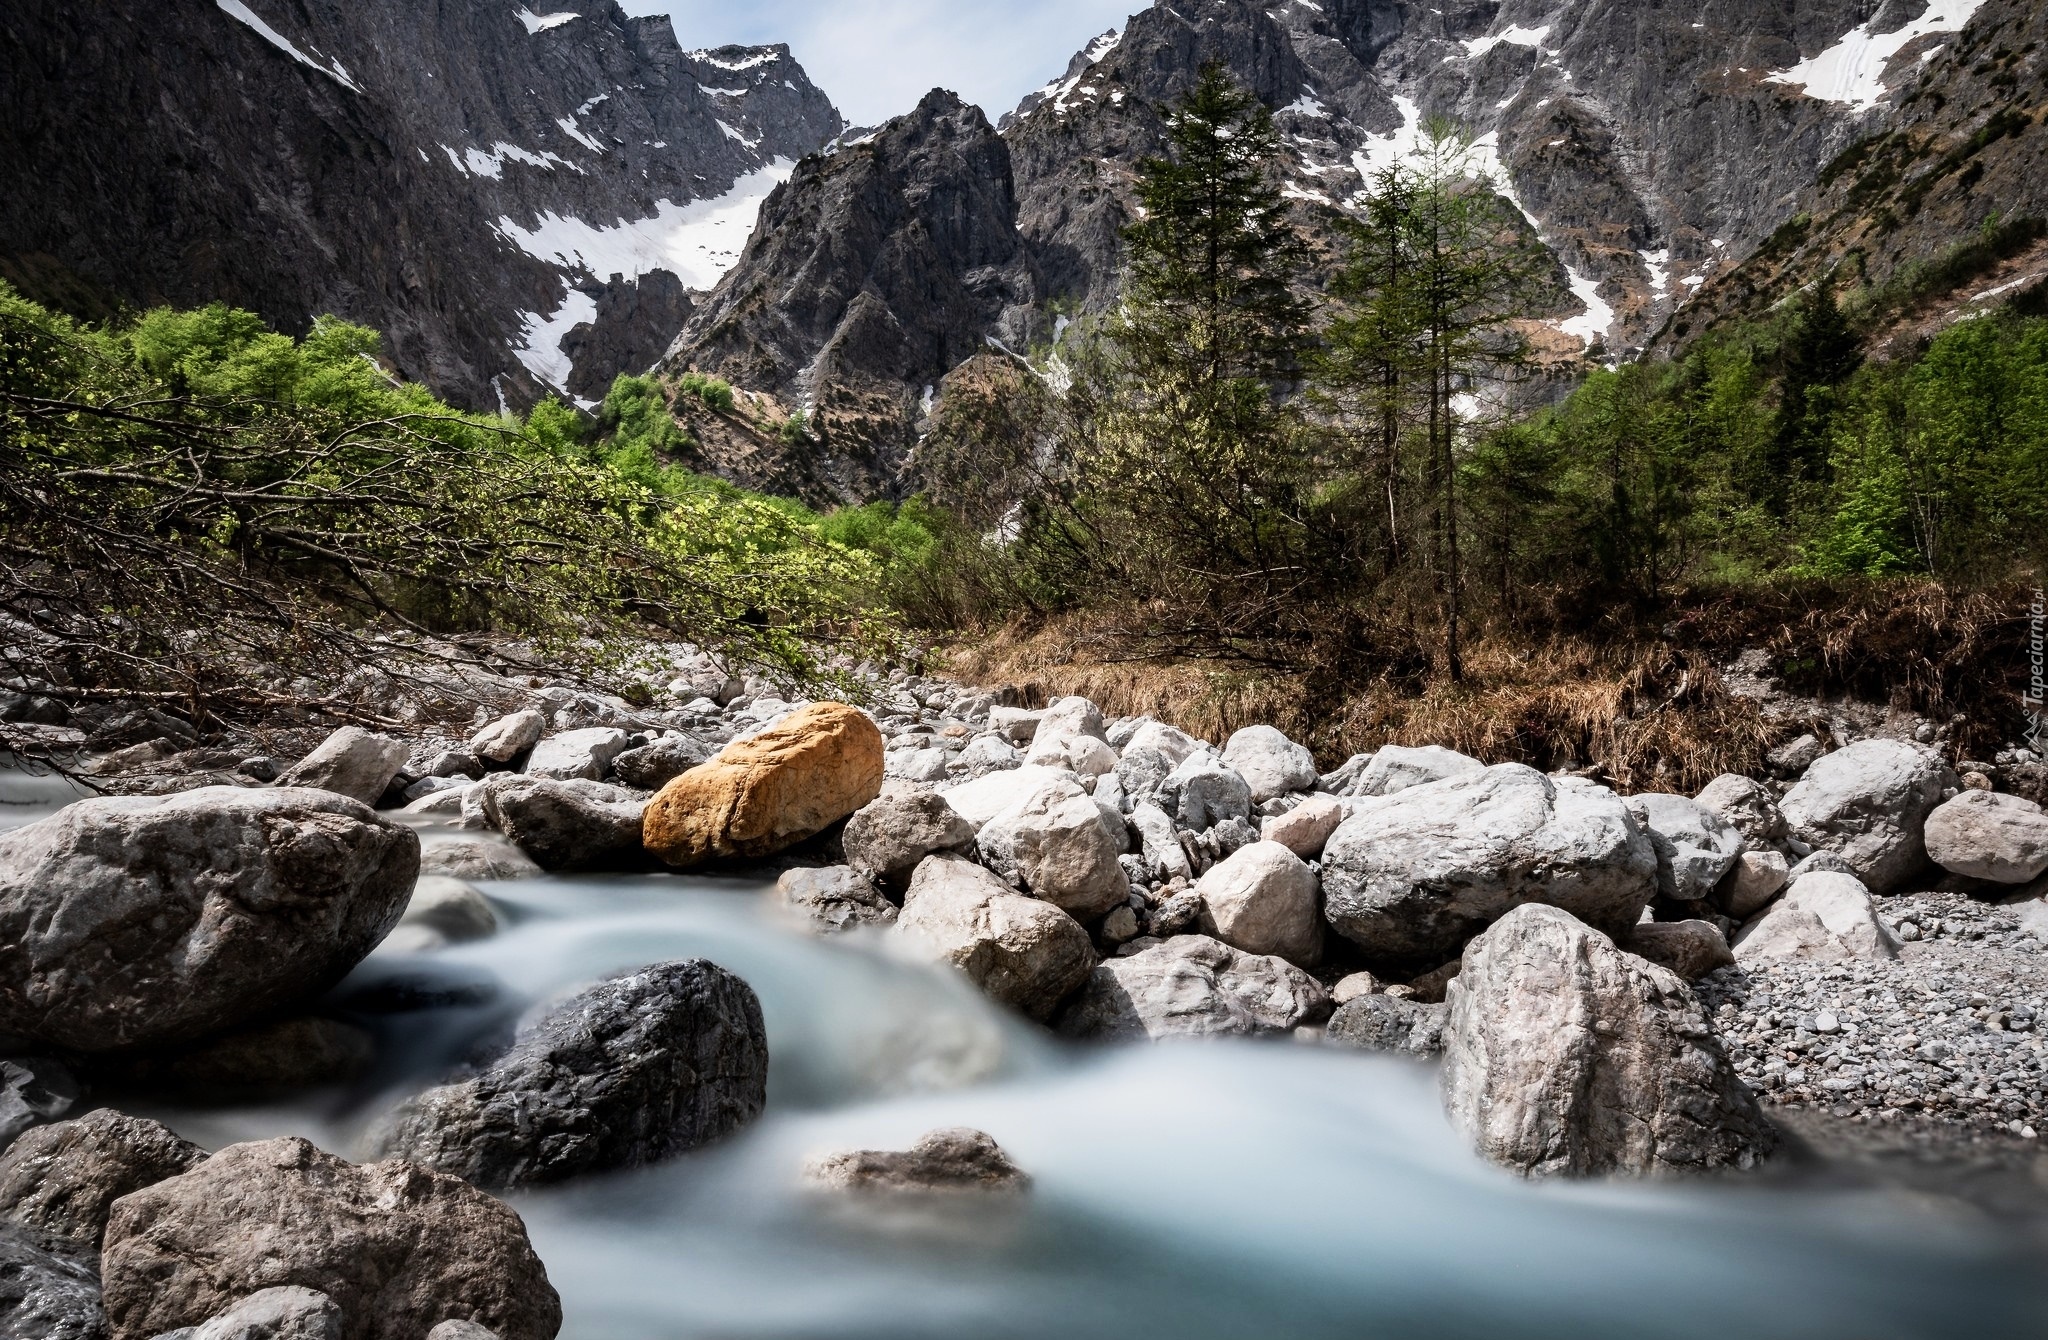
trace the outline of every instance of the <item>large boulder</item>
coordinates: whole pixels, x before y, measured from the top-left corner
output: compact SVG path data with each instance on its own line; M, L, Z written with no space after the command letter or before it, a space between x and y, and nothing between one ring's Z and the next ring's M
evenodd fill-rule
M714 858L755 858L780 852L850 816L881 793L885 747L877 725L856 707L826 701L800 708L767 730L729 744L713 761L686 773L664 786L647 808L644 831L645 848L672 866L687 867Z
M1360 801L1326 845L1321 869L1327 919L1335 929L1377 959L1434 965L1454 956L1464 941L1524 902L1558 906L1601 928L1620 934L1636 921L1656 890L1657 860L1653 847L1613 791L1583 783L1550 778L1522 764L1504 764Z
M1298 965L1311 966L1322 957L1323 927L1317 876L1301 859L1278 842L1258 841L1238 849L1204 873L1193 889L1201 901L1200 930L1232 948L1256 955L1276 955Z
M385 793L409 757L410 750L406 743L350 726L337 729L319 747L276 779L279 787L319 789L342 795L367 805L374 805Z
M418 872L421 845L414 831L383 820L362 803L322 790L207 787L164 798L100 798L79 802L40 822L0 835L0 1031L79 1051L95 1052L180 1041L219 1031L316 995L337 981L385 937L403 913Z
M190 1170L207 1157L205 1151L157 1122L99 1108L78 1119L38 1128L24 1135L0 1157L0 1219L74 1244L86 1252L97 1255L114 1201L123 1196Z
M982 775L942 792L950 808L977 830L1000 813L1026 801L1040 789L1065 781L1076 781L1075 775L1066 769L1031 765L1023 765Z
M477 1075L412 1097L384 1122L377 1136L377 1151L462 1177L475 1185L496 1189L548 1184L591 1173L650 1164L723 1137L755 1120L765 1104L768 1052L759 1000L746 982L705 959L659 964L591 986L523 1027L510 1050Z
M1799 876L1769 911L1738 934L1733 946L1737 961L1787 959L1823 963L1888 960L1897 958L1900 942L1879 916L1868 888L1853 875L1823 870Z
M782 910L804 928L827 935L862 927L894 924L899 911L865 872L844 865L824 867L798 867L784 871L776 883L775 898Z
M1413 787L1481 771L1487 766L1479 760L1450 749L1432 745L1417 747L1387 745L1370 755L1345 794L1360 797L1388 796Z
M326 1294L343 1317L342 1340L413 1340L443 1320L474 1321L505 1340L552 1340L562 1323L560 1302L516 1212L461 1179L400 1161L354 1166L296 1137L228 1146L187 1173L129 1194L114 1205L101 1260L105 1306L116 1340L137 1340L205 1322L261 1290L294 1284Z
M1682 796L1650 793L1630 797L1623 803L1648 836L1656 854L1659 892L1666 898L1684 902L1704 901L1739 857L1745 842L1740 832L1723 817L1700 802Z
M1060 1016L1056 1028L1064 1036L1100 1040L1157 1039L1188 1036L1279 1034L1327 1019L1332 1005L1326 991L1314 978L1281 958L1243 953L1204 935L1181 935L1131 955L1102 961Z
M0 1340L106 1340L107 1332L94 1253L20 1226L0 1221Z
M1115 832L1097 803L1075 782L1063 778L1044 787L982 825L976 840L983 862L998 875L1083 921L1102 915L1128 898L1128 882L1119 860L1126 844L1120 821Z
M952 806L944 796L920 789L890 788L850 817L841 839L850 866L869 873L891 888L902 889L923 858L938 852L962 852L975 846L976 830Z
M558 780L522 774L497 774L474 786L467 798L489 826L498 830L545 871L615 868L632 864L641 859L643 824L648 805L637 799L623 798L627 793L582 779Z
M1508 913L1465 949L1462 972L1449 984L1444 1089L1448 1113L1487 1159L1527 1175L1665 1174L1751 1166L1775 1145L1772 1129L1729 1063L1705 1010L1675 974L1619 950L1609 938L1555 906L1525 905Z
M1358 1049L1394 1053L1419 1058L1432 1058L1442 1054L1449 1007L1442 1003L1425 1003L1414 999L1374 993L1358 995L1338 1005L1327 1026L1325 1036L1330 1043Z
M1971 789L1965 790L1936 808L1925 822L1925 841L1930 858L1953 873L2003 884L2026 884L2048 870L2048 817L2040 805L2018 796Z
M1164 798L1163 789L1168 779L1185 760L1176 759L1156 748L1134 744L1125 749L1118 761L1114 775L1119 788L1131 804L1148 803L1170 810L1173 802Z
M663 737L649 744L620 753L612 760L612 772L624 785L645 791L657 791L677 777L712 758L716 750L693 736L676 734Z
M1207 751L1193 755L1177 766L1158 787L1159 803L1181 827L1200 834L1229 819L1249 823L1253 806L1251 789L1246 780L1214 754Z
M524 768L526 775L557 780L581 779L592 781L602 780L616 758L625 750L631 739L625 731L611 727L593 727L566 731L545 738L535 745Z
M1816 760L1784 798L1781 809L1793 835L1813 847L1832 851L1843 857L1871 890L1881 893L1895 890L1925 867L1924 825L1928 816L1960 782L1940 755L1928 747L1900 741L1874 738L1858 741Z
M990 872L964 858L935 855L921 863L913 877L897 923L897 934L927 956L956 967L990 997L1042 1022L1050 1017L1061 1001L1086 978L1096 959L1089 936L1077 921L1049 903L1019 894Z
M969 1128L947 1128L928 1132L906 1151L880 1150L843 1151L809 1161L803 1171L806 1182L817 1189L867 1195L918 1196L997 1193L1011 1195L1029 1191L1031 1180L987 1133Z
M1716 778L1698 793L1694 800L1718 815L1737 830L1751 849L1775 848L1784 841L1789 829L1774 794L1760 782L1739 774L1724 774Z
M469 741L469 751L485 762L501 765L509 764L534 747L541 738L547 726L547 718L538 710L524 710L494 720L475 733Z
M1287 738L1284 733L1269 725L1254 725L1239 730L1229 737L1222 752L1223 761L1243 778L1250 787L1253 803L1260 803L1289 793L1308 790L1316 784L1319 776L1311 750Z

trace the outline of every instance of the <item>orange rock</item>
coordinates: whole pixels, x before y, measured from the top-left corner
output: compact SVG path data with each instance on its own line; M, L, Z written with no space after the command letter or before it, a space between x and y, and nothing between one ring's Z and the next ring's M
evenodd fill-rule
M800 709L769 730L727 746L719 755L671 780L646 807L642 838L646 849L671 866L684 867L717 857L760 857L779 852L844 819L879 795L883 778L884 742L878 728L864 713L846 704L822 701Z

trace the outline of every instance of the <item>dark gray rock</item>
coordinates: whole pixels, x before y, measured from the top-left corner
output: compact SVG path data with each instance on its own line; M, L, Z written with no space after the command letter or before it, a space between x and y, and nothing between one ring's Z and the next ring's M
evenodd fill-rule
M63 1063L49 1058L14 1058L0 1061L0 1151L6 1150L15 1138L31 1127L63 1117L80 1098L80 1089L75 1078Z
M1366 1050L1398 1053L1425 1058L1440 1056L1444 1048L1444 1032L1449 1006L1378 994L1365 994L1338 1006L1327 1026L1326 1037L1330 1042Z
M45 820L0 836L0 1030L78 1051L100 1051L188 1040L237 1025L319 994L360 961L397 924L418 873L419 837L353 801L325 791L214 787L162 799L104 798L82 801Z
M588 988L522 1029L510 1051L473 1077L416 1095L385 1121L376 1138L379 1149L494 1189L545 1184L589 1173L652 1163L728 1135L758 1117L765 1102L768 1054L759 1000L745 982L709 961L702 959L656 965Z
M897 921L898 908L877 888L868 874L847 866L791 868L779 877L774 895L783 909L808 928L827 934L848 930L858 926L887 926Z
M854 814L847 822L842 841L850 865L871 874L892 889L905 889L918 864L927 856L940 853L965 853L975 846L976 828L954 810L942 794L887 786L882 795Z
M159 1123L100 1108L80 1118L32 1130L0 1156L0 1220L63 1240L90 1256L97 1256L113 1203L122 1196L190 1170L207 1157L205 1151Z
M503 834L545 871L574 870L614 867L639 861L644 801L598 799L606 790L593 788L596 784L499 774L480 783L465 800L466 809L472 798L486 821Z
M612 772L622 784L639 790L657 791L682 773L711 759L718 751L708 743L687 735L664 736L648 745L621 753L612 761Z
M0 1223L0 1340L107 1340L108 1331L102 1307L100 1285L92 1253L11 1223Z

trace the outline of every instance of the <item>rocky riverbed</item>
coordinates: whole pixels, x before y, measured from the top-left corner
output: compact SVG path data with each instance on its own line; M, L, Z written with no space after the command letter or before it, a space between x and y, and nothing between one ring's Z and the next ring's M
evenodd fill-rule
M1082 698L1027 708L1012 695L904 675L874 676L867 706L790 700L682 650L650 705L510 677L472 676L473 722L395 727L196 741L164 709L67 714L31 691L1 702L115 798L83 801L0 838L0 1231L32 1288L0 1306L62 1335L408 1333L373 1301L401 1289L442 1340L553 1334L560 1317L518 1217L493 1219L492 1197L709 1158L827 1091L789 1077L848 1073L793 1015L863 1017L859 1095L1021 1081L1073 1043L1266 1040L1313 1068L1315 1093L1338 1074L1414 1096L1401 1065L1433 1064L1456 1142L1523 1176L1752 1176L1823 1163L1887 1185L1878 1151L1913 1150L1916 1194L1963 1152L2041 1182L2044 1079L2035 1018L2048 1007L2048 818L2026 794L2039 760L2014 749L1987 763L1948 756L1937 738L1790 740L1765 778L1722 777L1697 796L1619 795L1596 781L1416 747L1324 761L1267 726L1204 742L1150 718L1111 720ZM1024 1131L988 1132L936 1114L924 1131L806 1152L817 1195L920 1216L983 1200L1030 1202L1048 1182ZM395 1196L427 1233L473 1218L500 1236L478 1261L408 1261L350 1236L351 1197ZM227 1254L194 1276L181 1234L245 1239L258 1261L276 1215L322 1224L276 1281ZM763 927L673 935L664 909L684 894L739 884ZM814 974L846 957L896 965L832 1004L785 984L790 941ZM99 1209L54 1228L32 1194L5 1208L10 1176L18 1186L72 1179ZM617 889L639 910L587 941L564 936ZM911 978L967 993L977 1004L900 1008ZM135 1162L178 1130L221 1152ZM76 1118L111 1104L140 1125L87 1131ZM468 1270L498 1282L473 1298L448 1283ZM2033 1202L2006 1189L1995 1212L2032 1217Z

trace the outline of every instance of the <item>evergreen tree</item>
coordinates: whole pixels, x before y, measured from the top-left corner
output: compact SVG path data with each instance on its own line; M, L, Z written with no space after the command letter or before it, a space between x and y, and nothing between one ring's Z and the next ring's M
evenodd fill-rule
M1769 461L1772 480L1755 482L1766 489L1775 484L1782 511L1789 512L1801 486L1827 482L1830 428L1836 402L1835 389L1853 373L1861 360L1858 339L1836 301L1830 280L1822 279L1800 303L1796 324L1780 355L1782 370L1779 412Z

